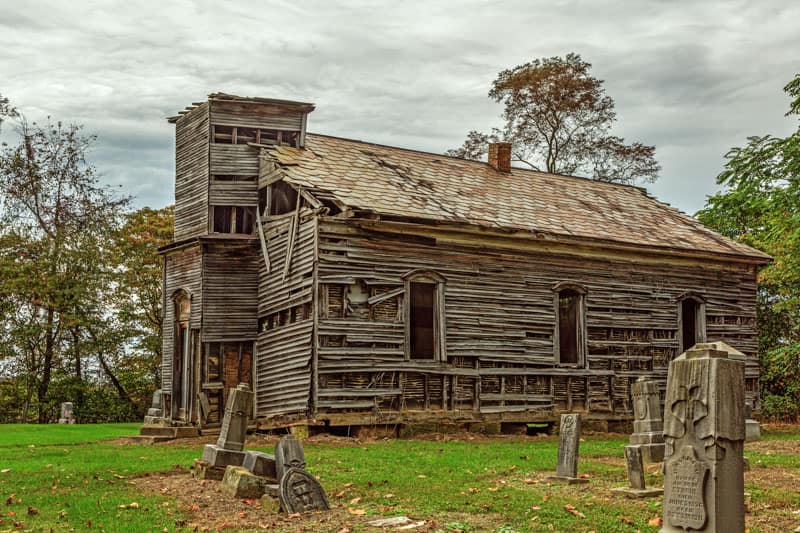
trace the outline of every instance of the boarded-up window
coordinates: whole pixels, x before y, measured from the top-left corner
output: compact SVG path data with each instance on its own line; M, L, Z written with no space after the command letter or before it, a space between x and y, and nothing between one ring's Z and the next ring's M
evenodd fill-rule
M254 207L235 206L213 206L213 232L218 233L227 233L252 234L255 217L255 211Z
M410 282L410 307L409 311L410 327L410 358L415 359L432 359L436 356L435 343L435 310L434 305L436 294L436 285L432 283Z

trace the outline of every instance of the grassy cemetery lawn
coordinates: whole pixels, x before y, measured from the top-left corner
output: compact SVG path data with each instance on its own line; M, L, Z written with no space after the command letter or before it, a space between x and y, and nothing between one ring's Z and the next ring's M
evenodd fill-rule
M372 440L366 441L322 435L304 441L309 470L320 478L334 509L330 512L293 517L268 513L257 500L234 500L219 493L217 482L192 480L188 468L201 452L199 440L184 440L154 446L120 445L114 438L137 433L138 424L58 426L0 425L0 531L218 531L371 531L366 522L382 517L405 516L420 524L414 531L461 531L656 532L659 528L661 499L628 500L610 491L627 483L622 447L628 439L621 435L585 435L581 442L579 473L589 477L589 484L568 486L548 483L544 477L554 472L557 455L557 437L434 435L413 440ZM800 426L765 427L763 441L745 445L753 469L745 474L748 531L792 531L800 525ZM247 448L272 452L277 436L248 437ZM657 467L648 467L647 484L660 486L663 482Z

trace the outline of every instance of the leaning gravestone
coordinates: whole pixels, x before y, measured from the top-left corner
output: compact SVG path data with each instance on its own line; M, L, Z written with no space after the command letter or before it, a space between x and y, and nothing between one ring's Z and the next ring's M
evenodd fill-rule
M74 424L75 420L73 410L73 402L62 402L60 410L60 417L58 421L59 424Z
M580 437L581 431L581 422L579 414L562 414L561 418L559 434L559 442L558 459L556 476L549 476L547 480L566 482L570 484L586 482L589 480L577 477L577 469Z
M247 384L241 383L236 389L231 389L226 406L219 437L216 445L205 445L202 460L208 463L213 467L221 467L229 465L242 466L245 455L243 451L249 416L252 412L253 398L253 393Z
M273 455L256 451L246 451L242 466L255 475L267 478L271 480L277 480L276 465L275 458Z
M275 467L277 479L281 481L286 471L292 468L305 469L306 465L306 461L302 444L295 436L290 434L282 437L276 445L275 450Z
M625 447L625 453L626 465L630 487L616 488L612 490L623 494L628 497L635 498L639 498L659 496L663 494L663 489L653 488L647 488L645 483L643 453L641 445L630 445Z
M656 382L641 377L631 385L634 411L633 433L630 437L630 445L640 445L642 457L645 463L655 463L663 461L664 451L663 422L661 412L661 403L659 390Z
M716 348L713 344L699 343L670 363L664 414L664 433L666 441L664 475L663 532L683 532L687 531L735 533L744 531L744 508L743 449L745 435L744 412L744 364L742 360L729 358L727 352Z
M329 510L330 506L324 490L318 481L310 474L303 469L293 467L286 470L280 479L279 488L279 495L281 507L284 511L291 514L319 510Z

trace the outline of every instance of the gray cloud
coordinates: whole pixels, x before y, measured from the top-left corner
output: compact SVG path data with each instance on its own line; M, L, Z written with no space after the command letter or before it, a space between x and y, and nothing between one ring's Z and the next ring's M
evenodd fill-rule
M106 2L97 0L70 3L33 1L0 7L0 91L33 119L50 115L61 120L82 123L100 138L91 156L106 181L137 197L137 205L162 206L172 201L174 136L164 118L215 91L312 101L318 106L310 118L310 130L437 152L459 145L468 130L497 126L500 108L485 97L497 71L539 57L578 52L594 65L594 74L605 80L608 93L616 100L619 121L615 132L628 139L656 145L663 170L660 181L649 187L658 198L694 213L716 189L714 178L723 165L723 153L752 134L786 134L796 124L783 116L788 102L780 88L797 73L796 51L800 42L794 21L800 20L800 7L790 0L769 3L712 1L708 2L517 1L411 2L383 5L373 2L270 2L240 3L181 0L170 2Z

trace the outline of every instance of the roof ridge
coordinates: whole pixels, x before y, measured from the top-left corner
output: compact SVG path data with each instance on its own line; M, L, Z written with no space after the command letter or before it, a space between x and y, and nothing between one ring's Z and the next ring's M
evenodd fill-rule
M396 146L366 141L334 135L310 132L306 135L324 137L362 144L397 150L441 157L469 163L487 166L486 162L423 150ZM606 186L621 187L638 190L643 192L649 196L649 192L643 186L598 180L589 177L541 171L537 170L519 167L512 167L512 171L518 171L535 174L542 176L550 176L561 177L586 181Z

